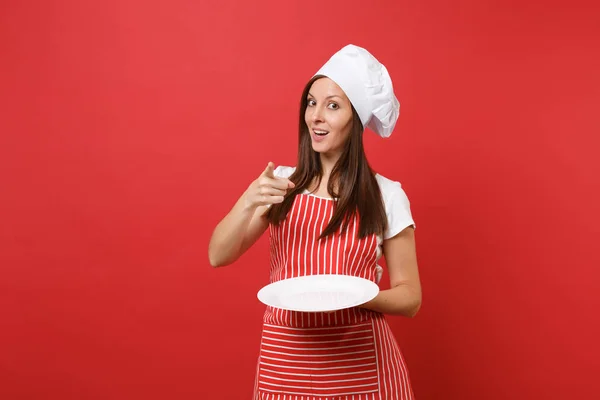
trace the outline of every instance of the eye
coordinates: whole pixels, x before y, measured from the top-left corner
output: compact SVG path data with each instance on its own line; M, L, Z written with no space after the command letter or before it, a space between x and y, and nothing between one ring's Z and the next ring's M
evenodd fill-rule
M336 103L333 102L328 105L328 108L335 110L339 109L339 105Z
M307 105L309 106L313 106L317 104L316 103L313 99L308 99Z

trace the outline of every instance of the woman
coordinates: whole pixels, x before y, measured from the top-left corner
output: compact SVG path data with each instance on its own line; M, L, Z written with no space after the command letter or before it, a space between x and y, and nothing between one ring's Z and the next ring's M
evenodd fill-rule
M271 163L249 187L226 217L216 227L209 245L209 257L213 267L234 263L269 227L271 264L270 281L315 274L341 274L352 275L378 282L382 274L376 261L383 255L389 270L391 289L381 291L374 299L360 306L332 312L296 312L267 307L264 320L254 399L318 400L413 399L408 373L402 355L383 314L414 316L421 305L421 291L415 251L414 226L408 199L400 184L373 172L365 157L362 135L366 126L384 138L391 134L398 118L399 106L386 68L364 49L349 44L335 54L307 84L301 99L298 160L296 167L275 166Z

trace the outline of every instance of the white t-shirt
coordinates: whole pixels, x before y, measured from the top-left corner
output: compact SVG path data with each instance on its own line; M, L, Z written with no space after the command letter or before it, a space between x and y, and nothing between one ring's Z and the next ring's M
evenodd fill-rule
M376 177L383 199L387 217L388 227L381 239L388 239L394 236L409 226L416 227L415 223L412 217L409 200L400 183L401 182L393 181L376 173ZM295 171L295 167L283 166L278 166L274 171L274 175L278 177L288 178Z
M387 217L387 228L383 236L377 235L378 246L377 247L377 259L379 260L383 253L382 248L383 240L388 239L393 237L409 226L416 228L410 208L410 203L408 198L400 183L376 174L375 176L381 192ZM278 166L274 171L274 175L278 177L289 178L295 170L295 167L285 166ZM382 268L378 264L377 269L377 284L382 276Z

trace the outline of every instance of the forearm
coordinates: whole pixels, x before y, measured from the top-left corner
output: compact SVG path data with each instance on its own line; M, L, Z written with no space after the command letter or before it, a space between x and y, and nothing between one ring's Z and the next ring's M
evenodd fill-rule
M407 284L400 284L390 289L380 291L378 295L372 300L362 305L360 307L385 314L398 315L414 318L420 307L421 303L421 295L420 290L413 287Z
M245 235L256 209L246 206L243 195L227 215L217 226L214 231L209 244L209 257L211 265L215 267L227 265L235 261L240 255L244 241Z

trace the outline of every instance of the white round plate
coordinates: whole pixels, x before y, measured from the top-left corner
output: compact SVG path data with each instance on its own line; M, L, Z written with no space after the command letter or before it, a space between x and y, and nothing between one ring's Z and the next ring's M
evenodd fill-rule
M262 288L257 294L258 299L266 305L281 309L305 312L314 312L333 311L360 305L374 298L379 292L378 285L366 279L347 275L323 274L284 279L270 284Z

